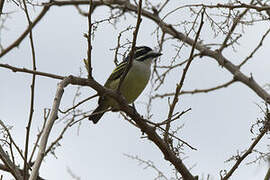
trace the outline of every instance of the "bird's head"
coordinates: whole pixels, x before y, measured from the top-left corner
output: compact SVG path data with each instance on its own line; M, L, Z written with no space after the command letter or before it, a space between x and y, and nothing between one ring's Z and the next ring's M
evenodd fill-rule
M144 46L137 46L139 47L135 47L134 56L133 55L134 60L141 62L148 60L151 60L158 57L158 56L162 55L161 53L153 51L150 47ZM129 54L125 59L125 61L128 61L130 56L130 52Z

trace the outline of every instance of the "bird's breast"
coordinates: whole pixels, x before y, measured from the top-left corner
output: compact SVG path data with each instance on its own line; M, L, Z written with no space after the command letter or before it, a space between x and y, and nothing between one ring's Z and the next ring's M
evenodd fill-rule
M141 62L137 62L135 63L134 63L126 77L121 88L121 91L123 95L124 95L128 102L129 103L130 103L134 102L144 89L146 86L149 80L151 72L150 68L150 64L149 66Z

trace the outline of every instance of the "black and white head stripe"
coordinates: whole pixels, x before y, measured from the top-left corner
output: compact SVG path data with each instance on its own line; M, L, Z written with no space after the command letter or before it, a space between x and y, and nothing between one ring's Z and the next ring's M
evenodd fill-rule
M161 53L154 52L152 49L146 46L138 46L140 47L135 47L134 58L135 60L139 61L143 61L149 58L153 58L157 57L161 55ZM125 58L126 62L129 58L129 55Z

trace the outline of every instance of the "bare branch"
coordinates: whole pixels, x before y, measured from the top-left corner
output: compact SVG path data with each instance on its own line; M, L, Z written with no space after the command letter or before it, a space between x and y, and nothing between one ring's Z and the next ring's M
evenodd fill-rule
M260 47L262 47L264 39L266 38L270 31L270 29L268 29L264 35L263 34L262 38L259 43L255 48L250 54L250 55L243 60L238 66L239 68L243 66L247 61L253 57L253 56L257 51Z
M232 35L235 29L240 21L244 15L248 12L249 8L248 8L246 9L239 15L234 19L233 24L231 28L226 36L226 37L221 46L219 49L220 52L229 45L227 43L230 38L232 38ZM253 3L254 0L252 0Z
M75 105L68 109L64 111L61 111L59 108L59 112L63 113L64 114L70 111L71 110L75 109L76 108L82 104L88 101L93 98L98 96L98 94L96 94L94 95L89 97L81 101Z
M30 70L25 68L19 68L12 66L11 66L7 64L0 64L0 67L6 68L12 70L14 72L22 72L30 74L34 74L46 77L49 77L55 79L59 79L61 80L65 78L64 76L61 76L49 73L37 71Z
M226 175L226 176L222 178L222 180L226 180L230 178L230 177L238 167L245 158L250 154L251 154L253 149L264 135L265 135L266 131L263 131L254 141L248 149L243 155L239 157L234 165L231 169Z
M29 174L28 173L28 156L29 139L31 127L34 110L34 106L35 88L35 82L36 76L34 73L32 76L31 92L30 108L29 117L28 123L26 129L25 147L24 156L24 175L23 173L24 180L28 179L25 177ZM34 46L32 29L30 29L29 34L30 43L32 56L32 70L35 71L36 71L36 61L35 50ZM31 27L32 25L32 24L28 11L27 5L25 0L23 0L24 9L28 23L28 26Z
M37 17L27 28L18 38L0 53L0 58L2 57L9 52L9 51L18 46L27 35L35 26L44 16L48 11L50 7L51 6L44 5L44 7L41 12Z
M179 95L190 94L205 93L206 93L217 90L223 88L227 87L234 83L235 82L237 81L233 79L232 80L225 83L211 88L203 89L186 90L181 91L179 94ZM163 98L169 96L174 96L174 93L167 93L163 94L157 94L152 97L153 98Z
M74 119L73 119L69 121L62 130L58 136L51 144L46 150L44 156L46 156L49 152L53 151L52 150L55 146L63 137L65 133L70 126L74 121Z
M170 0L166 0L163 4L158 11L159 14L166 6L169 1Z
M156 180L161 178L162 179L168 180L168 179L161 170L160 170L155 166L153 162L149 160L147 161L142 159L137 156L133 156L128 154L125 154L123 155L134 160L136 160L141 164L147 165L143 168L145 169L149 167L157 172L158 175L157 176L155 179Z
M64 87L65 87L70 83L71 79L72 78L66 78L58 84L57 92L56 93L52 108L49 119L48 120L42 133L39 148L38 154L34 164L33 167L29 180L36 180L36 178L37 178L40 166L45 155L45 152L48 139L50 132L54 123L57 118L57 114L62 96L64 91Z
M88 60L87 58L88 62L88 78L92 78L92 73L91 58L92 47L91 42L92 26L91 18L93 10L93 4L92 0L89 0L89 5L88 20L88 32L87 39L88 45L87 56Z
M183 71L179 84L177 84L173 101L170 105L170 107L168 115L168 119L170 119L174 111L176 105L178 101L179 94L184 83L185 78L189 67L193 59L194 49L195 51L195 46L199 37L204 21L203 22L204 14L204 8L201 14L201 20L199 28L197 33L195 39L194 43L192 47L189 59ZM170 127L170 121L168 121L168 123L166 125L166 130L164 136L165 141L168 142L168 134Z
M268 170L265 176L264 180L269 180L270 178L270 168L268 168Z
M238 157L237 158L236 162L230 170L221 180L228 180L241 163L248 155L252 153L252 152L255 147L266 133L269 131L270 127L270 114L266 104L267 111L265 113L265 118L263 128L261 128L261 132L260 133L253 142L244 154Z

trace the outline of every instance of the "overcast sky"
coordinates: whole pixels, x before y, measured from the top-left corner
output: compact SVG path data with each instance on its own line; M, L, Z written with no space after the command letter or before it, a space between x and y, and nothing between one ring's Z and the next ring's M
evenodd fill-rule
M127 158L124 154L134 155L146 160L150 160L169 177L174 177L172 168L155 145L142 136L141 132L126 121L117 113L108 112L96 126L84 119L79 129L77 125L70 128L61 141L61 146L55 151L57 158L49 154L41 166L40 175L46 179L72 179L67 169L69 169L83 180L95 179L142 180L147 180L156 178L156 173L152 168L144 169L145 165L140 165L138 161ZM240 83L235 83L229 87L206 94L190 95L181 96L176 110L183 111L189 107L193 109L172 125L176 127L184 124L183 128L179 131L178 136L199 150L195 151L185 148L183 156L184 162L188 167L192 167L191 174L200 176L210 174L213 180L218 178L220 170L224 169L228 170L233 164L224 162L233 155L248 148L253 137L250 132L250 127L260 117L264 116L256 104L263 106L262 100L246 86ZM85 78L86 74L82 60L86 57L87 49L87 42L83 35L88 29L87 18L80 16L74 7L53 7L34 29L34 39L38 70L60 75L80 75L80 67ZM6 69L0 68L0 119L9 125L13 126L12 133L16 142L23 148L25 136L25 129L29 115L31 75L12 72ZM113 62L114 52L110 50L116 46L118 33L130 25L135 25L136 19L128 14L115 27L106 23L99 25L94 37L92 55L93 71L94 79L103 84L115 66ZM190 90L197 88L206 88L221 84L232 79L232 75L219 65L213 59L205 58L198 58L193 61L188 73L183 89ZM59 81L44 77L37 77L36 85L35 108L31 138L31 146L36 138L36 133L42 124L44 108L51 108L57 85ZM258 23L245 29L245 34L235 52L228 50L224 54L234 65L242 61L259 42L262 35L270 26L266 23ZM269 69L270 65L269 54L270 39L266 38L263 46L243 68L243 72L248 75L252 73L253 77L261 86L269 82ZM6 47L17 38L26 27L27 23L25 14L9 1L4 8L4 12L10 12L15 10L5 24L6 29L1 30L1 44ZM1 59L0 63L31 69L31 51L28 37L19 46ZM267 163L262 161L260 164L244 165L248 162L254 160L255 156L251 156L251 158L245 161L236 172L231 179L243 179L247 180L262 179L266 173ZM137 45L157 46L156 38L152 33L157 26L145 18L143 18L137 41ZM168 98L155 101L152 108L153 120L158 122L165 118L168 112ZM169 74L164 85L159 92L172 92L180 78L182 71L179 69ZM168 65L175 54L174 45L180 42L168 41L164 46L161 59L158 63ZM76 88L75 86L68 86L65 91L61 104L61 109L65 109L71 106ZM136 102L136 108L142 115L146 114L146 104L150 90L149 85ZM214 39L208 25L203 27L201 39L208 43L216 43L218 39ZM93 21L108 17L109 13L109 8L99 8L94 12ZM54 140L59 132L65 125L65 119L55 124L50 140ZM186 14L180 11L168 17L167 23L179 19L185 18ZM92 110L96 107L97 99L93 99L81 107L84 111ZM79 98L80 100L96 93L89 88L83 87ZM177 61L180 62L189 56L190 48L183 48ZM258 146L263 150L267 150L266 137ZM167 9L171 10L181 3L169 2ZM35 7L35 11L31 11L31 18L35 17L41 9ZM123 36L132 40L132 31ZM8 179L6 175L3 179Z

